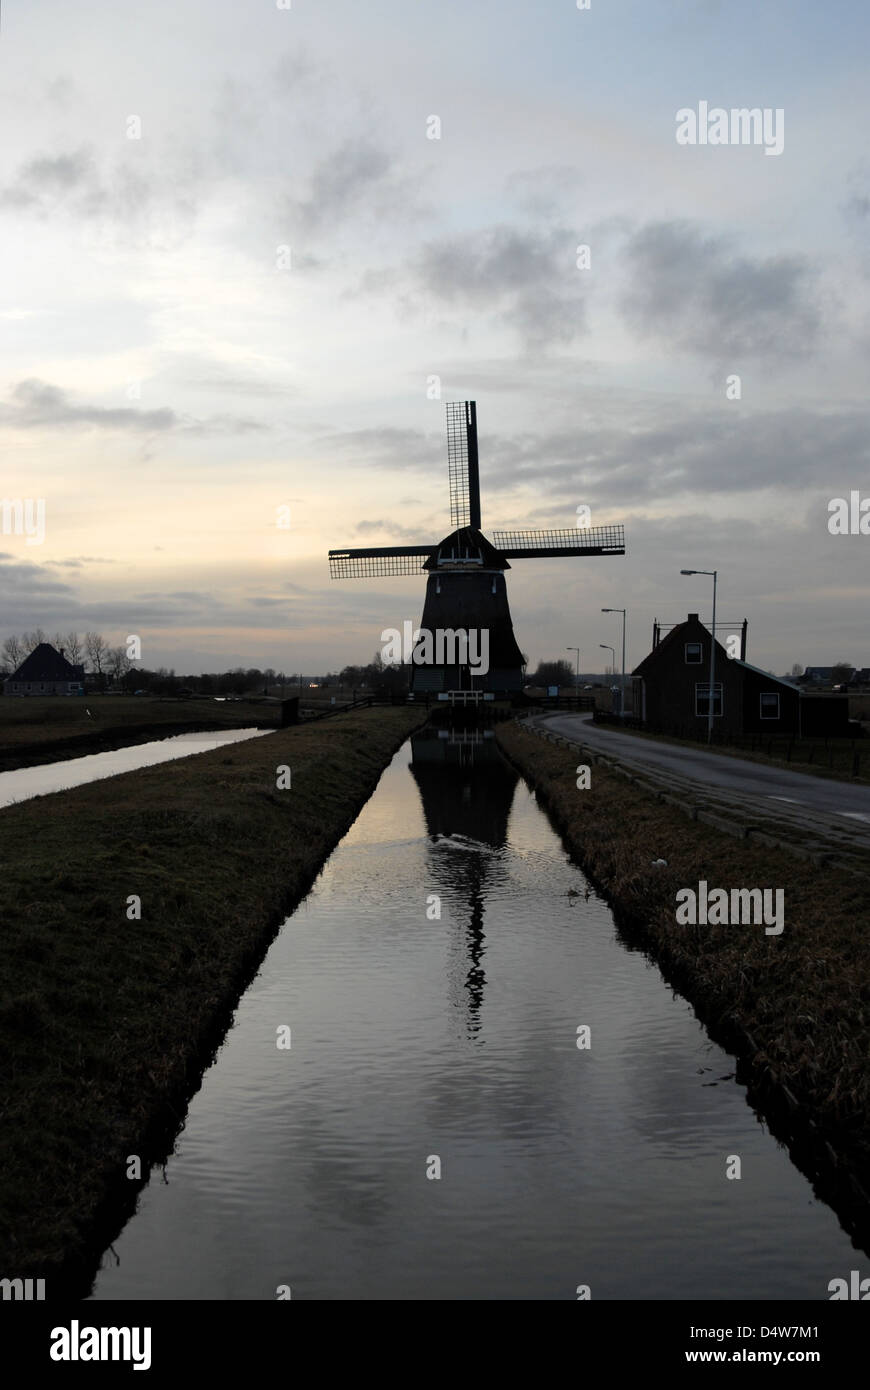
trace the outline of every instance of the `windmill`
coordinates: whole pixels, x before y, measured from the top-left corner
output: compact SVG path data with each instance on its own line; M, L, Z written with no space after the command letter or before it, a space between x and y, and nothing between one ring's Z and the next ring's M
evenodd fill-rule
M481 533L481 523L476 403L469 401L447 403L448 470L451 522L454 529L441 542L406 546L332 550L328 553L332 578L364 578L428 573L421 634L448 634L448 641L418 646L413 653L412 688L416 691L472 690L505 693L523 689L525 659L516 642L508 603L505 576L510 560L625 554L623 525L542 530L494 531L492 543ZM449 640L456 633L486 634L487 665L469 659L469 647Z

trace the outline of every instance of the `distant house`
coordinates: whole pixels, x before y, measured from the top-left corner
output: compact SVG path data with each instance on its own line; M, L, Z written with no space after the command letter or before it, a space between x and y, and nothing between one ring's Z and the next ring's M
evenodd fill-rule
M717 640L715 654L713 731L728 734L776 734L797 737L846 735L848 731L848 696L805 693L793 682L771 675L741 659L732 658ZM687 621L672 628L632 673L635 715L651 730L701 738L706 734L709 709L709 671L711 634L695 614L689 613Z
M8 696L72 695L84 694L84 668L82 664L71 665L64 655L48 643L40 643L25 659L14 673L7 678L4 684L4 694Z
M833 667L807 666L801 680L808 683L831 685L833 678Z

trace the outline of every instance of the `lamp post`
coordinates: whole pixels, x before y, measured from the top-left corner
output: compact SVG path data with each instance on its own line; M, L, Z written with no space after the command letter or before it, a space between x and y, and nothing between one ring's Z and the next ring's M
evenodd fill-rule
M715 646L717 578L718 571L706 571L683 569L681 575L692 575L701 574L713 577L713 606L711 644L708 707L708 731L707 742L712 744L714 709Z
M569 647L565 649L576 653L576 668L575 687L579 692L579 655L580 653L579 648Z
M607 644L598 644L602 648L610 651L612 656L612 670L615 675L615 649Z
M621 613L623 621L622 628L622 660L621 683L621 717L625 718L625 655L626 633L626 610L615 608L602 608L602 613Z

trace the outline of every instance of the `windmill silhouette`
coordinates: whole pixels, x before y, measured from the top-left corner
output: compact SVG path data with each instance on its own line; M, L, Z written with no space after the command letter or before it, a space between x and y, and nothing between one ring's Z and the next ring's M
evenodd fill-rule
M332 550L328 553L332 578L364 578L428 573L421 630L428 632L478 631L488 633L488 670L476 675L474 665L415 660L412 670L412 690L436 692L471 689L499 693L522 690L525 659L516 642L507 597L505 573L513 559L614 555L625 554L623 525L540 530L494 531L492 543L481 533L481 522L476 402L447 402L448 469L451 522L455 529L440 542L407 546Z

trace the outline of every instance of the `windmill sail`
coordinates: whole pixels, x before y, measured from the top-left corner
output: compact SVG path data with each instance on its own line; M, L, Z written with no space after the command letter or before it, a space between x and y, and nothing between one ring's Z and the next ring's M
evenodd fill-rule
M330 573L332 578L349 578L422 574L426 563L436 546L432 545L331 550L329 554Z
M623 525L610 525L599 527L548 529L524 529L513 531L493 531L494 546L507 558L530 558L617 554L625 554L624 531Z
M471 527L479 531L481 522L476 406L475 402L448 402L446 406L447 420L449 487L451 521L454 528Z

